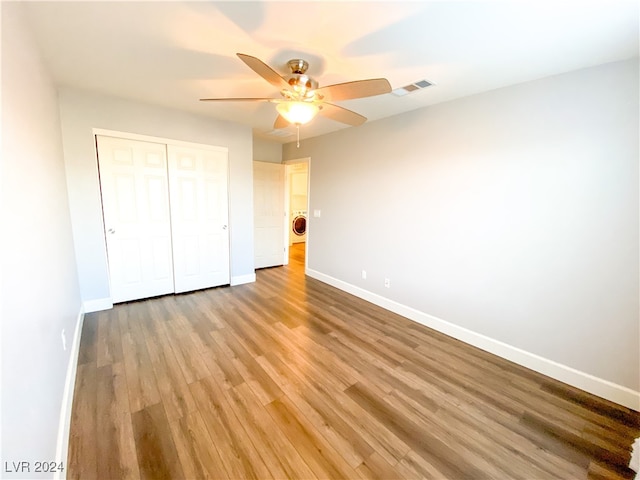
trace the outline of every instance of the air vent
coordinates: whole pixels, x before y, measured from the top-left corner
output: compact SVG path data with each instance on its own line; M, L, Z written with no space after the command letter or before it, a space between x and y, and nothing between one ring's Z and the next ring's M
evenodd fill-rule
M397 96L404 96L408 94L416 91L422 89L435 85L436 84L425 79L418 81L408 85L394 89L391 93Z
M293 135L294 134L285 129L275 129L273 130L265 133L266 135L276 137L288 137Z

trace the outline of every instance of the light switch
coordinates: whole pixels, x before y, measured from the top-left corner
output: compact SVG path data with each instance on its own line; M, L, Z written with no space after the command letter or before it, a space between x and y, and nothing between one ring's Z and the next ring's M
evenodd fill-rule
M313 217L316 218L320 218L321 216L321 210L319 209L314 209L313 212Z

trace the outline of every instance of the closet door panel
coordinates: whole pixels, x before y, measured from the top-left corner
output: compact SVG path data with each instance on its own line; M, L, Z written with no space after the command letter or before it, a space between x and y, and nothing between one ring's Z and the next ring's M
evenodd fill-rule
M228 284L230 280L229 254L228 203L228 170L226 149L201 149L192 147L168 145L170 206L171 210L175 292L182 292Z
M166 294L174 291L172 264L171 231L169 212L168 181L165 145L97 135L98 158L112 299L114 303Z

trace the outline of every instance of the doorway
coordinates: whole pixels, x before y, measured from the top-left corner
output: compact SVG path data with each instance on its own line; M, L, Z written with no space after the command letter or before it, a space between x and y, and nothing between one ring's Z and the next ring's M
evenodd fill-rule
M306 259L306 249L309 232L308 215L310 186L310 158L303 158L276 163L253 161L254 223L254 264L256 269L285 265L289 264L290 258L295 253L290 251L295 247L296 260Z
M303 254L305 269L307 264L308 243L309 227L308 217L309 212L310 168L310 157L283 161L285 168L285 212L286 216L285 231L286 259L287 263L295 257L296 261L300 261Z

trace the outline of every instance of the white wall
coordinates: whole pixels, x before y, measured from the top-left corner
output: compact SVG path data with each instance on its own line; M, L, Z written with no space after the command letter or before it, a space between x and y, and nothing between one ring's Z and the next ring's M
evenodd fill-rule
M2 349L1 425L2 447L0 464L3 471L15 461L56 460L56 442L68 364L72 360L70 346L63 352L61 334L64 328L70 345L81 309L67 196L56 91L49 74L43 65L22 13L22 4L2 2L2 155L1 159L2 245L1 327ZM35 478L44 477L32 472L27 475L4 473L4 477Z
M99 128L197 143L229 147L229 175L231 274L233 280L254 275L253 260L252 135L249 127L164 108L63 87L60 91L60 109L69 196L82 299L89 304L110 297L106 253L97 165L92 128Z
M441 104L301 142L300 150L293 143L284 146L283 158L311 156L311 209L321 209L321 218L310 218L309 269L338 284L405 306L456 331L473 333L478 339L502 342L519 355L523 351L541 357L549 367L556 361L570 377L576 369L583 379L610 382L640 407L639 308L638 59L573 72ZM384 277L391 279L391 289L383 288ZM368 280L361 280L361 269L367 269Z
M254 161L268 162L273 163L282 163L282 149L283 145L281 143L268 141L260 138L254 137L253 142L253 155Z

